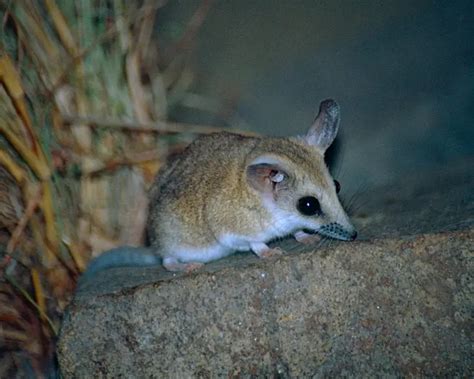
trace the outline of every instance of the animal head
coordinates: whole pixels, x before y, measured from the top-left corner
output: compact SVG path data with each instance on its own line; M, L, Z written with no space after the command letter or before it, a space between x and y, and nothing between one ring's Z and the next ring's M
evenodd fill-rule
M354 240L357 234L341 205L337 195L340 187L338 182L331 177L324 160L324 154L337 135L340 117L340 110L338 104L333 100L326 100L321 103L319 113L304 137L283 139L279 138L263 140L261 144L254 152L246 168L246 178L250 186L260 193L264 205L272 216L275 228L281 230L281 234L289 234L299 230L308 230L329 237L342 240Z

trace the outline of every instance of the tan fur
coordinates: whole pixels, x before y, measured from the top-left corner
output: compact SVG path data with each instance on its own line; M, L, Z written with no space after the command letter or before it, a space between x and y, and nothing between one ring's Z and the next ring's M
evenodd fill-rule
M167 255L175 246L187 246L191 248L206 248L219 242L219 237L228 233L234 235L255 236L271 227L275 220L269 207L263 205L265 198L279 210L302 217L296 209L297 200L304 196L317 196L324 214L316 220L320 225L335 222L350 233L353 229L338 200L333 181L324 162L324 152L333 140L337 132L339 109L321 110L319 115L305 138L284 138L250 137L225 132L199 137L180 155L162 169L150 191L150 209L147 229L151 244L157 251ZM268 193L249 184L247 168L260 157L277 161L278 166L285 175L285 179L280 183L273 183L268 179L262 179L262 188L270 188ZM324 125L332 115L332 111L338 117L331 120L331 129ZM298 230L287 230L288 235Z
M229 133L218 133L199 137L178 157L171 164L174 168L164 167L164 175L157 180L150 191L149 237L152 245L158 247L171 243L193 246L206 246L215 242L216 226L245 233L258 226L259 211L257 194L248 190L248 186L244 181L245 158L262 139L254 137L246 137ZM182 233L169 233L170 230L178 230Z

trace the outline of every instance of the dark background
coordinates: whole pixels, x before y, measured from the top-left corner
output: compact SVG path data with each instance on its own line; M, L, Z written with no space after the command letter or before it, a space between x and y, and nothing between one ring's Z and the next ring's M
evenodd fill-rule
M237 1L215 1L199 34L193 57L196 78L193 92L224 102L236 101L234 114L223 123L272 135L292 135L304 132L311 122L322 99L332 97L340 103L342 110L341 132L331 158L333 172L350 192L380 184L402 183L405 176L456 165L474 155L474 1L355 1L333 0L315 1L235 0ZM168 22L188 19L198 5L199 1L173 1L164 8L158 26L173 30ZM222 124L222 120L202 112L179 108L172 113L173 118L196 122Z

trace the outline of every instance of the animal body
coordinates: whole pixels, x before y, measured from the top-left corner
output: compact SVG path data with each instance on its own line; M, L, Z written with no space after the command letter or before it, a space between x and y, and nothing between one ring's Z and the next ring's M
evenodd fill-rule
M188 146L184 152L160 170L149 194L150 204L147 231L151 245L148 249L126 247L120 248L107 256L135 256L128 261L134 266L133 259L140 263L155 255L154 263L160 261L168 271L190 271L199 267L203 264L226 256L238 251L250 250L263 259L281 252L268 246L269 241L292 234L300 242L310 241L314 233L341 240L354 240L357 234L341 205L337 195L338 183L333 180L324 161L324 154L337 135L340 117L340 108L334 100L325 100L320 105L319 113L314 122L304 136L287 138L248 136L223 132L200 137Z

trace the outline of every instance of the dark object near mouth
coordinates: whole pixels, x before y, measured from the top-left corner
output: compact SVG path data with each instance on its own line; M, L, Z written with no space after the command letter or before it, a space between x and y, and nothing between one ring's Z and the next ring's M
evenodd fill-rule
M328 237L339 240L350 241L357 239L357 231L352 231L350 232L343 228L340 224L336 223L333 223L322 226L317 232L317 233L323 236Z

